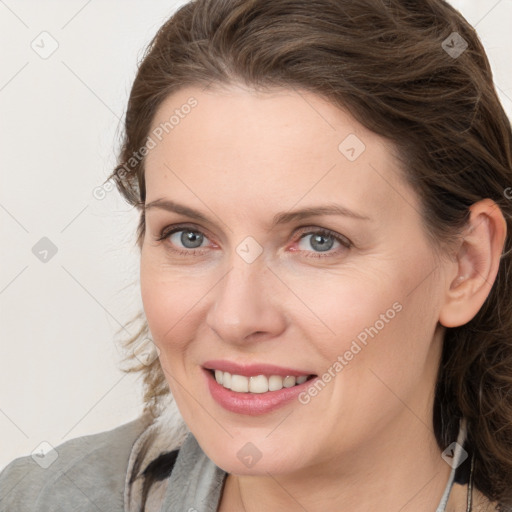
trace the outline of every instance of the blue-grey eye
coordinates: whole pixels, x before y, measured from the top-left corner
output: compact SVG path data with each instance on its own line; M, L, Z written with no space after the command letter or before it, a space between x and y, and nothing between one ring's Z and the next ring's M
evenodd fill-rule
M181 229L183 230L176 231L170 235L169 240L175 244L179 241L184 247L189 249L193 249L201 247L205 239L204 235L198 232L186 229ZM175 238L173 241L173 236ZM176 236L178 239L177 241Z
M299 248L302 250L307 250L311 248L319 252L323 252L328 251L332 249L335 243L341 244L337 242L334 236L329 234L317 233L311 233L305 235L299 242ZM300 243L309 238L309 242L305 242L310 246L308 247L300 247Z

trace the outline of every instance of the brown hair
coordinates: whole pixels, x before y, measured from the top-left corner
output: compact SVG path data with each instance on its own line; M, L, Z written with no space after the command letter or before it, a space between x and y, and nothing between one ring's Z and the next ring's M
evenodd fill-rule
M402 161L404 174L422 200L424 226L438 248L455 239L468 220L468 207L483 198L492 198L506 217L508 233L496 280L484 305L472 321L460 327L447 329L437 383L433 415L435 435L442 451L456 438L461 416L468 419L468 439L465 447L475 456L474 485L501 507L512 506L512 251L512 202L506 192L512 184L512 137L510 123L496 95L489 63L475 31L459 13L443 0L197 0L184 5L161 27L145 52L132 88L125 120L125 134L118 165L111 176L124 198L141 211L136 242L141 249L145 226L143 206L145 199L144 158L134 158L146 144L154 114L167 96L184 86L241 83L253 88L294 87L313 92L351 113L363 126L388 139ZM158 358L150 366L136 365L125 371L141 371L144 377L146 410L155 411L161 397L169 392ZM129 350L150 333L142 311L133 321L141 321L141 328L125 345ZM468 47L459 55L452 49L463 48Z

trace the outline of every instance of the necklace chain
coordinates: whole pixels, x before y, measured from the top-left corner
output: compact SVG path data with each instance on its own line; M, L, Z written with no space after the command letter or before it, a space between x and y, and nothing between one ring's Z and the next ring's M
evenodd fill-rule
M471 466L469 479L467 495L467 505L466 512L472 512L472 502L473 480L474 458L474 454L473 452L471 459Z

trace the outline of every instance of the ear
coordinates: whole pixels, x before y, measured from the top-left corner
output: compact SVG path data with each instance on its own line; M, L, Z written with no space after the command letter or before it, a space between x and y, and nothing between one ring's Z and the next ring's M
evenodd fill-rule
M493 200L485 199L473 204L470 208L470 216L467 228L458 247L454 263L449 267L445 299L440 312L439 322L446 327L456 327L466 324L477 314L488 296L497 275L507 231L507 224L499 207Z

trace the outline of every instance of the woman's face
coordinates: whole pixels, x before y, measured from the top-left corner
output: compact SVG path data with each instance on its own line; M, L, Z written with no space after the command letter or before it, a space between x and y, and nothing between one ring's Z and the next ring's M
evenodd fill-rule
M418 198L400 176L398 163L385 140L370 132L344 112L314 94L281 89L264 94L236 87L206 91L191 86L169 96L154 118L146 163L146 228L141 257L141 289L145 312L167 381L186 422L207 455L225 471L241 474L282 474L303 469L332 470L332 465L350 461L353 465L394 450L407 439L412 443L430 434L434 386L443 334L438 322L444 280L443 271L423 231ZM215 382L214 369L229 388Z

